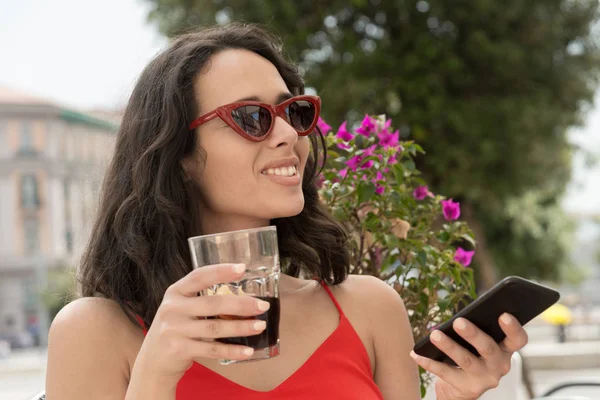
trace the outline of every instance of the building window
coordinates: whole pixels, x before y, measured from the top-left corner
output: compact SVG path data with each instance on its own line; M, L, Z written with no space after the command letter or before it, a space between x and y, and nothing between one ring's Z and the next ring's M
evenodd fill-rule
M6 122L0 120L0 154L4 153L8 151L7 132L6 126Z
M37 179L35 175L24 175L21 179L21 199L22 207L28 209L37 209L40 205L38 185Z
M39 243L39 221L35 218L27 218L24 222L24 229L25 241L24 239L25 246L25 250L26 254L32 255L38 253L40 248Z
M65 233L65 237L66 247L68 252L71 253L73 252L74 244L74 240L72 231L68 230Z
M34 140L32 125L30 122L23 122L21 126L21 130L19 138L20 138L19 147L19 152L23 154L31 154L35 153Z
M25 278L21 281L22 287L22 299L23 309L27 312L35 312L37 304L38 296L38 292L35 278L29 277Z
M65 242L67 251L70 253L73 251L73 237L72 224L71 201L71 182L68 178L63 181L64 210L65 222Z

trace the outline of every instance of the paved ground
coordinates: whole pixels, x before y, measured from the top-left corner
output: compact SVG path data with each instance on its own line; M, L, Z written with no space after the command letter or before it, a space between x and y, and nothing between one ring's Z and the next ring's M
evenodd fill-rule
M28 400L44 388L44 370L39 371L26 371L15 373L4 373L0 374L0 400Z
M45 374L46 352L38 350L28 350L26 351L14 352L9 359L0 359L0 400L28 400L37 393L44 389Z

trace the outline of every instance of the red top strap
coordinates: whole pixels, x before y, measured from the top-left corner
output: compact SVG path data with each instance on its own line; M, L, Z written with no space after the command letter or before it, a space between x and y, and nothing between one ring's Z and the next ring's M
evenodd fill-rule
M325 290L328 294L332 301L336 307L340 315L340 317L345 316L341 307L334 296L329 286L324 281L320 281L321 285Z
M136 318L142 329L145 336L147 333L147 329L143 320L142 317L136 314Z

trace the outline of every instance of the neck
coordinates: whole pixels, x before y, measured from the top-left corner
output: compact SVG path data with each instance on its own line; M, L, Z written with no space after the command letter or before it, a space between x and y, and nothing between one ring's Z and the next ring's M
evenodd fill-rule
M228 215L229 216L217 215L204 215L201 222L202 231L202 235L249 229L264 227L270 225L270 220Z

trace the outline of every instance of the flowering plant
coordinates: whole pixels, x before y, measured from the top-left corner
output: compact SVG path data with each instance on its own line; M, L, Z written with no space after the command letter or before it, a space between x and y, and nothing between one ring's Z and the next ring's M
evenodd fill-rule
M471 229L460 219L460 203L431 192L422 178L415 164L415 157L425 151L413 141L400 141L399 130L392 130L391 119L366 115L360 124L354 130L344 121L335 132L324 120L319 120L319 127L326 136L327 161L319 181L321 199L331 212L351 233L352 260L351 273L373 275L387 282L400 294L407 308L415 341L427 335L431 329L446 320L469 298L475 298L473 273L469 266L474 253L475 243ZM430 380L421 368L422 393Z

